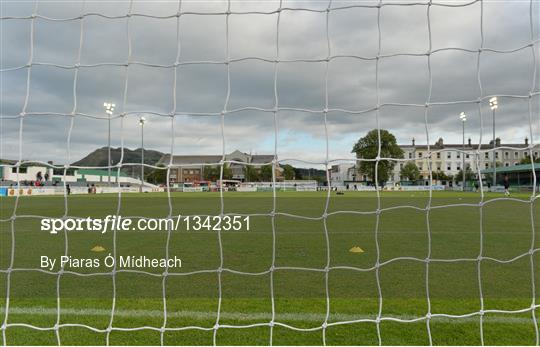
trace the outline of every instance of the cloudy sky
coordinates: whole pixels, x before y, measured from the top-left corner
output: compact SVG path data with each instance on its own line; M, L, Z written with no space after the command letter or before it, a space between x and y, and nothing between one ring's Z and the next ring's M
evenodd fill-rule
M103 107L104 100L117 104L112 123L112 146L140 147L139 116L144 115L148 120L145 129L145 148L170 152L172 139L174 154L219 154L223 151L220 111L247 108L271 109L275 106L274 83L277 37L279 32L279 62L277 66L277 97L278 158L321 162L326 158L326 137L323 111L328 96L327 128L330 159L352 158L351 149L355 141L376 126L376 58L378 51L377 8L357 7L353 5L376 5L377 1L332 1L328 19L329 53L327 45L326 16L327 1L283 1L278 23L279 1L231 1L230 8L228 44L230 77L229 99L227 105L227 58L226 1L182 1L177 35L178 1L134 1L128 18L130 3L126 1L53 2L39 0L36 11L34 1L9 1L1 0L1 131L0 158L18 159L20 120L17 116L24 110L22 157L27 160L52 160L58 164L67 162L67 141L70 133L71 163L97 148L107 145L107 119ZM423 104L429 101L436 104L428 108L429 142L433 144L440 136L447 142L461 142L460 112L467 112L466 135L477 144L482 130L484 144L491 140L492 120L486 98L481 104L455 102L476 100L481 96L477 70L478 51L481 46L481 11L483 6L483 51L480 56L479 73L483 96L499 95L500 106L496 115L496 130L503 143L520 143L530 136L528 99L504 97L500 95L528 96L532 90L533 141L540 142L538 76L534 85L534 66L539 64L539 2L532 4L533 37L531 41L530 1L434 2L428 13L428 5L400 6L412 1L383 1L380 16L379 98L381 104L416 104L420 106L387 105L380 108L379 125L395 134L399 143L408 144L414 136L417 144L427 144ZM274 153L275 122L273 113L249 109L225 114L225 149L263 154ZM27 67L30 56L32 19L27 18L34 12L39 15L34 21L33 57L26 110ZM428 101L430 78L428 68L429 26L431 30L431 96ZM76 63L80 63L75 98L73 92ZM181 65L174 71L178 49ZM131 40L131 65L126 69ZM329 55L327 89L326 84L327 59ZM175 119L166 116L176 111ZM531 46L536 50L536 62Z

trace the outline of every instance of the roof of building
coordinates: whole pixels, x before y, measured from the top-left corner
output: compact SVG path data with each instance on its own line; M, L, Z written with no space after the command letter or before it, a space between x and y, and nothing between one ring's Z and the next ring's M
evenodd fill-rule
M496 173L499 174L518 172L532 172L532 168L531 164L519 164L521 165L517 165L505 167L497 167L496 169ZM489 168L489 169L480 170L482 174L486 174L493 173L493 168ZM540 163L534 163L534 169L535 171L540 170Z
M252 163L260 164L267 163L271 163L274 159L274 155L252 155L251 162Z
M175 165L218 164L222 160L223 156L221 155L174 155L172 164ZM252 155L244 153L237 151L235 151L230 154L226 155L227 159L232 160L240 160L237 154L241 154L247 158L251 158L250 163L259 164L270 163L274 159L274 155ZM158 161L157 165L168 165L170 161L170 154L166 154Z
M214 163L217 164L221 161L222 157L221 155L174 155L172 164L175 165L201 164L210 164ZM166 154L159 160L157 164L169 165L170 160L170 155Z
M39 162L35 162L31 160L24 160L24 159L20 161L22 163L20 167L51 167L52 165L52 161L47 164L46 164ZM12 159L0 159L0 164L5 165L16 165L19 161L20 160Z
M109 175L108 170L98 169L77 169L78 174L83 175L108 176ZM111 177L114 177L118 175L118 171L112 168L111 173ZM121 171L120 170L119 175L122 177L128 177L128 175Z
M444 144L443 146L431 145L429 150L452 149L462 149L464 145L460 144ZM526 149L530 146L523 144L501 144L495 147L498 149L504 149L505 147L520 148ZM465 150L476 150L479 148L479 144L470 144L472 145L465 144ZM427 151L428 145L417 145L415 146L399 146L404 148L406 147L418 149L426 149ZM493 149L493 144L482 144L480 147L481 150L489 150Z
M19 160L4 159L0 159L0 164L11 165L15 165L18 161Z
M442 138L439 138L434 144L429 146L429 149L434 151L438 150L447 149L463 149L463 144L445 144ZM496 148L499 149L506 147L509 147L523 149L529 147L528 138L522 143L502 143L498 137L496 143ZM493 149L493 141L491 141L487 144L470 143L470 139L465 145L465 150L489 150ZM417 149L422 150L428 150L428 145L418 145L414 144L404 145L400 145L401 148Z

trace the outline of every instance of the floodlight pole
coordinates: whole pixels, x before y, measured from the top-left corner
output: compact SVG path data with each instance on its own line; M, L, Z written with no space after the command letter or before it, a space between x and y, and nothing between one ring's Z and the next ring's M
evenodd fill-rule
M462 123L462 135L463 133L462 142L463 146L462 161L462 181L463 183L462 190L465 191L466 174L465 173L465 120L463 120Z
M140 191L143 192L144 178L144 127L146 120L144 117L140 117L139 123L141 126L141 174L140 187Z
M462 122L462 191L465 191L465 183L466 179L465 170L465 123L467 119L466 113L462 112L461 112L459 117Z
M496 185L496 147L495 126L495 111L498 107L498 101L496 96L489 99L489 104L492 111L492 115L493 145L493 161L492 159L493 165L493 187L497 186Z
M108 186L110 186L111 180L111 116L112 115L108 114L108 165Z
M108 186L110 186L111 180L111 117L113 113L115 107L114 103L105 102L103 105L105 108L106 113L108 116L108 162L107 166L108 174Z
M492 184L494 188L496 185L496 147L495 128L495 108L492 108L492 120L493 126L492 124L493 130L493 157L492 161L493 169L493 173Z

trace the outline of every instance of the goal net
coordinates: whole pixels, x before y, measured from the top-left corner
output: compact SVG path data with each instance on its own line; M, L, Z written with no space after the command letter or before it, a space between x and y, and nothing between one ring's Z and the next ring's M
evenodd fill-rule
M536 296L538 283L537 171L539 118L538 63L538 3L534 1L272 1L144 2L132 1L2 2L0 20L2 28L0 188L7 192L1 197L0 244L0 325L3 345L20 344L261 344L540 344ZM108 215L143 220L159 218L251 217L249 231L180 231L169 225L159 232L122 232L115 229L102 234L64 230L54 235L39 230L42 219L104 218ZM72 262L39 267L42 255L53 257L115 259L114 266L79 267ZM26 181L35 181L35 166L51 173L58 196L24 196L41 192ZM120 256L162 257L168 263L161 269L119 267ZM114 153L105 165L76 161L101 146ZM371 131L376 135L370 156L351 152L356 141ZM181 193L180 175L195 175L199 170L214 170L208 184L194 180ZM401 180L406 163L413 161L419 170L418 182L407 188ZM254 169L263 177L267 168L265 183L239 185ZM388 151L387 129L404 153L396 157ZM287 164L297 167L296 176L283 184ZM182 267L169 266L176 256L182 258ZM101 193L92 196L91 176ZM502 195L506 181L510 182L510 196Z

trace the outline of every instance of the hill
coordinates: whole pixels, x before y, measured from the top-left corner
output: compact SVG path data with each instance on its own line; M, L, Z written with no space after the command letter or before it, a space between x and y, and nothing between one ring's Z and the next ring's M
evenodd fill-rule
M108 160L108 151L106 146L95 150L79 161L72 163L72 165L90 167L106 167ZM141 163L141 148L131 150L128 148L124 148L124 152L123 163ZM164 154L164 153L154 150L148 150L144 149L144 164L155 165ZM121 147L117 148L111 148L111 162L113 166L120 161L121 153ZM139 166L127 166L122 168L122 171L131 176L136 177L140 171Z

